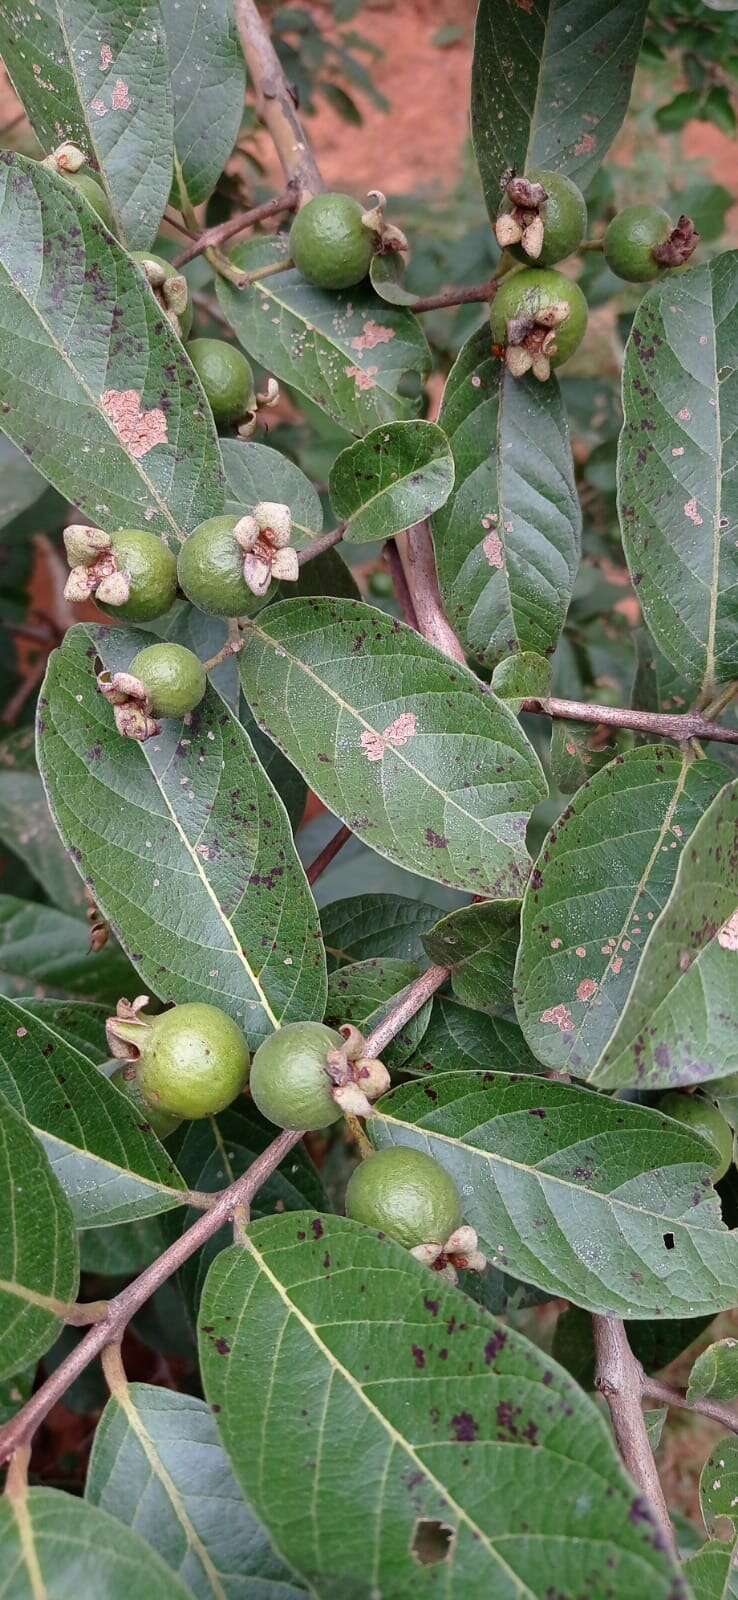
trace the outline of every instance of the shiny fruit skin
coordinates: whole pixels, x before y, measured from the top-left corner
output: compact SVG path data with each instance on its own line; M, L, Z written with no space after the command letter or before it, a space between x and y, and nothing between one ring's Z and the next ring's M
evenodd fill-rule
M269 1036L256 1051L251 1069L250 1090L255 1104L265 1117L279 1127L296 1131L314 1130L329 1126L341 1116L341 1110L332 1097L325 1062L328 1052L342 1046L342 1038L336 1031L318 1022L289 1023Z
M175 643L166 642L150 645L139 652L131 663L130 672L142 682L149 696L154 715L166 717L181 717L196 707L203 698L207 685L207 678L201 661L192 651Z
M462 1221L461 1199L455 1181L431 1156L405 1146L394 1146L376 1152L360 1164L351 1175L346 1191L346 1213L351 1218L388 1235L409 1248L428 1243L444 1244Z
M110 232L117 238L115 219L106 193L102 186L90 173L81 170L75 173L64 172L60 175L79 192Z
M712 1143L719 1159L711 1174L713 1182L718 1182L728 1170L733 1160L733 1133L726 1119L713 1103L699 1095L692 1095L673 1091L663 1096L658 1103L658 1110L683 1124L691 1127Z
M132 253L132 259L141 267L145 261L152 261L162 268L166 277L178 276L177 270L163 257L152 251L137 251ZM191 298L188 294L188 300L185 309L178 317L181 338L183 342L187 340L192 326L194 312Z
M189 600L202 611L212 615L232 617L250 615L261 609L268 597L256 597L246 584L243 574L244 554L232 536L240 516L227 514L211 518L200 524L182 545L177 562L179 585Z
M198 375L216 423L226 426L242 420L255 403L252 368L246 358L238 349L222 340L206 338L197 338L186 345L187 353Z
M338 290L355 286L367 275L374 250L374 235L362 222L362 206L347 194L328 193L315 196L298 213L292 225L289 242L290 255L298 269L310 284L323 289Z
M530 181L540 183L547 191L548 197L541 208L540 214L544 224L543 245L539 257L533 262L520 245L512 246L510 253L524 265L546 269L577 251L585 235L587 224L587 209L584 197L576 184L562 174L539 168L530 168L524 174Z
M247 1083L250 1057L246 1039L235 1021L220 1009L196 1001L177 1006L153 1019L150 1032L138 1064L138 1078L144 1099L158 1108L185 1119L196 1120L223 1111L241 1093Z
M569 316L556 330L557 353L550 358L552 367L559 367L574 353L583 338L587 322L587 301L578 285L556 270L527 267L503 279L491 305L490 320L493 344L504 346L507 342L507 325L509 320L526 315L535 316L538 311L565 300L570 306Z
M143 1095L137 1074L128 1067L120 1066L111 1074L110 1082L130 1100L158 1138L164 1139L171 1135L181 1124L181 1117L171 1114L148 1102Z
M672 221L663 209L650 205L643 204L626 207L613 218L606 230L603 249L605 261L613 273L627 282L650 282L661 276L665 269L653 256L653 249L666 241L672 230Z
M164 615L174 603L177 591L176 558L162 539L149 531L134 529L122 529L110 535L118 569L128 575L130 582L130 593L127 602L115 606L98 603L107 614L134 622L150 621Z

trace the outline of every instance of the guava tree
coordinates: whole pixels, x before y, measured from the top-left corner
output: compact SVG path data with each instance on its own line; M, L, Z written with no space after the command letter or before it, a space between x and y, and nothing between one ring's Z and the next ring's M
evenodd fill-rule
M0 153L0 417L9 501L46 479L62 508L66 607L85 606L49 659L36 713L38 775L24 734L6 741L37 898L3 895L3 996L0 1000L0 1396L2 1590L7 1596L376 1600L421 1596L470 1600L712 1600L737 1594L738 1368L735 1341L704 1329L737 1299L738 937L738 544L736 478L738 254L709 254L690 214L670 215L661 194L608 215L586 198L627 111L647 0L480 0L470 111L494 268L490 281L419 295L407 267L412 248L379 187L362 201L327 191L267 28L251 0L9 1L0 17L0 47L42 154ZM564 698L582 525L566 409L556 374L586 337L591 261L602 298L632 284L618 466L621 543L647 632L631 697ZM695 1551L671 1522L653 1455L669 1407L702 1412L724 1426L700 1485L707 1541ZM33 1446L50 1411L99 1360L106 1386L82 1497L37 1481ZM248 208L204 212L240 134L246 69L251 97L284 171L284 190ZM482 308L447 377L437 421L424 415L431 355L421 317L461 305ZM268 440L281 390L319 438L326 419L342 434L325 477ZM131 1331L183 1359L180 1387L130 1381ZM383 889L327 897L315 885L352 840ZM337 822L305 871L294 840L309 789ZM711 22L689 70L707 106L718 70ZM659 1374L703 1334L686 1392Z

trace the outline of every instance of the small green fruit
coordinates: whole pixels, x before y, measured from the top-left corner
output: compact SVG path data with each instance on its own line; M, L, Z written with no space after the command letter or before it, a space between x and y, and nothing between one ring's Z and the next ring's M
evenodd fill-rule
M462 1221L461 1199L455 1182L440 1164L427 1154L407 1147L395 1146L377 1152L361 1163L352 1174L346 1191L346 1212L349 1217L387 1234L409 1248L428 1243L444 1244Z
M77 172L62 171L60 175L81 194L109 231L116 237L116 225L111 206L106 193L101 184L88 172L81 170Z
M145 648L136 655L128 670L142 683L148 694L154 715L166 717L181 717L196 707L203 698L207 685L207 678L201 661L192 651L175 643L158 643Z
M135 1068L128 1066L121 1066L111 1074L110 1082L131 1101L143 1119L160 1139L165 1139L180 1126L182 1118L151 1104L144 1098Z
M534 265L542 268L549 267L577 251L585 235L587 223L587 209L584 197L576 184L563 174L535 167L527 170L525 175L532 183L542 185L548 196L541 206L539 212L543 227L543 243ZM509 247L513 255L525 265L533 265L531 258L521 243ZM502 209L503 214L512 211L512 202L506 197Z
M564 304L568 305L568 316L555 329L556 352L549 357L551 367L559 367L574 353L583 338L587 323L587 303L579 285L555 270L549 269L528 268L515 272L503 279L491 305L490 319L493 343L505 346L508 342L508 323L517 319L536 319L553 307Z
M335 1030L315 1021L289 1024L276 1031L261 1044L255 1053L250 1080L251 1095L257 1107L267 1119L281 1128L306 1131L323 1128L338 1120L342 1113L332 1096L330 1081L326 1069L326 1057L329 1052L341 1047L343 1040Z
M699 1095L673 1091L663 1096L658 1103L658 1110L683 1124L690 1126L713 1144L719 1159L711 1174L713 1182L718 1182L728 1170L733 1159L733 1132L727 1120L713 1103Z
M262 608L272 589L264 596L255 596L247 584L243 575L244 553L232 534L241 517L232 515L221 515L206 520L198 526L181 547L177 565L179 585L189 600L202 611L212 615L234 617L251 615Z
M153 1019L137 1065L138 1079L143 1096L149 1104L172 1115L193 1120L216 1114L226 1108L242 1091L247 1081L250 1057L246 1039L234 1020L218 1008L202 1003L191 1003L177 1006Z
M172 264L164 258L150 251L132 251L132 258L142 269L165 313L170 316L173 309L177 317L179 332L182 341L186 341L191 330L193 318L193 306L189 293L183 309L168 307L166 294L162 292L162 283L154 281L158 278L162 280L170 280L183 277Z
M620 278L629 282L649 282L660 276L665 268L654 258L653 250L666 242L672 231L672 222L666 211L653 205L639 204L626 207L613 218L606 231L604 241L604 258L611 270Z
M187 353L197 373L217 424L227 425L241 421L255 403L252 369L245 356L232 345L218 339L198 338L187 344Z
M136 529L124 529L111 534L110 539L118 570L126 574L130 583L129 599L120 605L98 604L110 615L138 623L153 620L167 613L176 598L177 588L176 558L162 539L149 531Z
M298 213L291 227L289 245L291 258L306 280L319 288L337 290L351 287L361 282L368 272L375 245L375 235L362 222L363 207L347 194L327 193L315 196Z

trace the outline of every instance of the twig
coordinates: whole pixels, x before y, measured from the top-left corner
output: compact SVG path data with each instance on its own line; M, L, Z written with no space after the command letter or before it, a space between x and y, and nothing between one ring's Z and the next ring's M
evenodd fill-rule
M342 825L331 838L323 849L306 869L307 882L312 886L327 868L335 857L352 836L351 831L346 825Z
M643 1374L642 1383L642 1394L644 1398L674 1408L689 1411L703 1415L724 1426L733 1432L738 1433L738 1407L704 1397L689 1400L684 1392L673 1388L659 1380Z
M311 560L333 547L342 540L345 529L345 524L340 524L334 529L315 539L305 548L298 552L298 565L302 567Z
M418 621L402 563L395 539L389 539L384 546L384 554L391 572L394 584L396 598L405 621L407 625L420 632Z
M450 975L450 968L434 965L429 968L416 980L410 985L405 994L390 1010L385 1018L373 1031L366 1042L366 1055L374 1057L381 1055L382 1051L401 1029L421 1008L447 980Z
M47 655L41 655L40 659L35 663L6 704L0 718L0 723L6 726L11 726L16 722L29 698L40 683L44 676L46 669Z
M482 284L468 287L452 287L437 294L417 298L408 308L415 313L447 308L478 302L491 301L494 297L497 287L498 278L493 278Z
M464 665L466 660L464 651L445 614L438 585L433 545L428 524L422 521L398 536L395 540L420 633L450 658Z
M95 1324L70 1354L49 1376L27 1403L0 1432L0 1464L9 1458L19 1447L28 1443L39 1425L77 1377L106 1346L119 1341L133 1315L165 1281L169 1278L232 1217L237 1206L247 1204L301 1137L300 1133L285 1131L258 1157L245 1174L221 1193L211 1207L143 1273L109 1302L105 1317Z
M191 241L194 237L193 232L186 224L181 217L176 216L170 207L165 212L163 220Z
M620 1454L628 1471L645 1496L667 1548L676 1553L675 1538L649 1439L642 1408L643 1382L642 1370L630 1347L622 1320L606 1316L592 1315L596 1361L595 1385L607 1401Z
M676 715L646 712L634 708L614 707L554 698L525 699L522 705L524 711L546 715L554 719L604 724L686 742L692 738L738 744L738 731L707 720L697 712Z
M235 0L235 17L250 78L256 94L259 115L270 133L287 180L293 182L301 204L324 189L324 185L309 142L297 115L294 99L266 28L253 0Z
M210 247L218 247L245 229L269 218L293 210L297 202L297 193L295 187L288 187L283 193L270 200L232 217L222 224L207 229L175 258L173 265L178 268L184 265Z

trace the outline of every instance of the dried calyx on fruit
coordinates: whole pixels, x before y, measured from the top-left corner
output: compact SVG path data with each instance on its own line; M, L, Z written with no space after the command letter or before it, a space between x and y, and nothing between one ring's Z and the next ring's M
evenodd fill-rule
M387 222L385 217L386 197L381 190L368 191L369 198L374 200L374 205L362 213L362 225L375 235L374 253L387 254L394 252L408 253L409 247L407 237L401 229L395 225Z
M188 337L192 324L193 310L186 278L180 273L163 257L144 251L132 253L132 259L137 263L147 280L159 304L176 332L183 340Z
M587 323L587 304L579 285L553 269L528 268L513 273L503 279L491 305L490 322L494 343L503 350L507 367L513 377L520 378L530 371L540 382L548 379L552 368L565 362L581 342Z
M237 520L232 534L244 554L243 575L246 584L253 594L260 597L266 594L272 580L295 582L299 575L297 551L289 545L292 534L292 516L288 505L272 502L259 502L252 512Z
M237 1023L227 1013L206 1003L193 1002L175 1006L153 1018L143 1016L149 997L143 994L131 1002L119 999L115 1015L106 1021L106 1033L111 1054L134 1068L137 1089L144 1103L160 1114L195 1120L224 1111L243 1090L248 1078L250 1055L246 1039ZM127 1075L126 1092L131 1093L131 1075Z
M345 1024L338 1029L344 1044L329 1051L326 1057L326 1071L332 1086L330 1091L333 1099L344 1113L364 1117L371 1115L371 1102L388 1091L391 1084L389 1073L381 1060L367 1056L366 1039L357 1028L350 1024Z
M371 1109L370 1101L386 1091L390 1083L389 1075L382 1062L367 1055L365 1040L358 1030L348 1024L337 1031L320 1023L304 1022L285 1025L266 1039L255 1053L250 1082L251 1093L257 1107L268 1120L283 1128L306 1131L331 1126L341 1114L368 1115Z
M648 204L634 204L617 213L608 226L603 243L604 259L616 275L629 282L649 282L659 277L665 271L683 266L691 257L698 245L700 236L691 219L683 213L674 227L665 209Z
M201 661L192 651L175 643L160 643L144 648L133 660L129 671L111 673L105 669L97 677L97 688L112 705L117 729L124 736L141 742L161 731L160 717L182 717L192 711L202 699L207 685L206 675Z
M111 233L115 234L115 220L110 202L102 184L86 169L86 158L82 150L70 142L65 142L43 160L41 164L65 179L84 199Z
M495 222L495 235L501 248L511 250L522 262L534 262L543 267L551 266L578 249L586 230L587 210L583 195L574 182L560 173L532 167L527 175L508 174L503 182L503 206Z
M73 603L95 598L97 603L129 621L151 621L164 614L175 601L177 586L176 563L174 555L157 535L147 530L125 529L109 534L102 529L81 524L71 524L65 529L63 537L71 571L64 590L65 598Z

